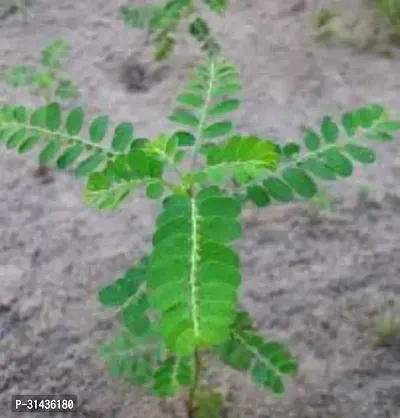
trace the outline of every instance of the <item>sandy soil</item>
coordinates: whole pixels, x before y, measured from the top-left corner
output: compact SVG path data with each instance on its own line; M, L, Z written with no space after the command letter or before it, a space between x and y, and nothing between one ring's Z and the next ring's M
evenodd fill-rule
M331 189L337 200L337 213L323 215L320 223L312 224L304 207L298 205L259 212L250 209L245 215L246 233L241 246L244 279L242 300L264 334L286 341L301 360L301 375L290 384L287 398L278 401L231 371L214 369L210 377L229 397L229 417L288 418L400 418L400 354L397 346L378 348L373 343L372 318L400 293L400 148L398 144L381 146L380 165L359 172L351 179ZM82 186L68 174L53 173L46 183L33 176L35 156L24 158L5 151L0 156L0 417L11 417L9 402L13 393L73 393L80 395L80 418L134 418L183 417L180 403L156 401L108 376L94 354L97 342L110 338L113 323L96 302L96 289L122 272L148 248L155 209L139 194L119 213L99 214L80 203ZM379 101L395 109L400 109L400 61L348 48L314 44L310 37L310 16L314 7L333 3L310 1L297 8L295 0L236 0L225 19L212 18L213 25L224 44L226 55L236 61L243 74L243 106L236 119L239 130L282 138L297 137L301 124L312 124L325 112L337 112L366 102ZM143 35L125 28L118 18L119 1L35 0L29 25L22 27L16 15L0 21L0 67L34 60L43 44L61 36L72 42L72 55L65 70L80 87L89 115L104 111L116 120L131 120L142 135L151 135L169 127L164 118L189 69L200 55L196 48L182 41L172 59L160 69L150 60L151 51L143 49ZM121 73L134 56L146 64L148 90L131 93L121 81ZM2 87L1 103L35 103L31 97ZM357 185L368 184L375 192L374 203L357 200ZM347 2L337 2L343 10L352 2Z

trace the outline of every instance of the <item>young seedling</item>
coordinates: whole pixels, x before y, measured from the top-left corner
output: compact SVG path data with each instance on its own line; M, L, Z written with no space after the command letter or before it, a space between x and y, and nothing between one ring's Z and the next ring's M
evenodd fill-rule
M331 116L324 116L318 130L307 129L301 143L289 142L283 146L267 138L235 132L234 125L227 116L239 107L240 76L234 65L218 56L208 59L195 70L178 99L179 106L168 118L180 127L174 133L162 133L153 139L138 139L131 123L121 122L113 126L108 115L101 115L86 123L83 108L77 107L66 113L56 101L34 110L19 106L6 106L0 110L0 139L6 147L24 153L39 145L43 146L39 157L42 163L53 163L60 169L74 167L76 176L86 178L83 200L98 210L116 210L130 198L138 188L144 187L149 198L159 201L159 214L156 220L150 251L118 278L99 290L99 302L120 315L121 329L112 342L102 344L100 352L113 376L119 376L157 396L172 396L184 391L187 395L187 414L188 418L213 417L221 407L221 397L201 384L205 366L204 355L214 354L225 364L248 375L256 384L269 389L276 395L284 395L286 376L295 376L298 370L298 361L283 344L259 334L253 326L250 314L239 307L239 294L241 279L240 256L233 245L242 235L241 213L247 203L263 208L275 203L286 203L299 199L308 200L317 194L319 181L332 181L352 175L354 163L370 164L376 161L375 151L369 146L370 141L388 142L393 140L393 132L400 129L400 122L390 120L387 109L375 103L344 113L336 123ZM233 190L229 186L233 179L238 187Z
M73 99L77 99L80 95L78 88L74 85L72 81L65 77L62 71L62 67L63 61L69 56L69 45L65 40L57 39L42 49L38 66L34 66L22 65L13 67L6 71L4 79L7 84L15 88L25 88L29 90L31 94L41 97L43 104L56 100L64 102ZM40 166L35 172L35 176L42 177L47 174L48 168L40 161Z
M48 103L54 100L64 101L78 98L80 94L78 89L62 72L63 61L69 56L69 45L65 40L57 39L42 49L39 61L39 65L35 66L21 65L13 67L7 70L3 78L7 84L15 88L27 88L33 95L42 97L43 103Z
M9 16L19 12L21 13L22 23L27 25L29 16L28 9L32 4L32 0L9 0L6 5L2 5L1 9L0 20L8 18Z
M376 7L385 24L389 29L390 38L394 42L400 44L400 0L374 0L376 4Z
M376 318L375 325L375 333L376 343L380 345L388 345L392 343L396 338L400 336L400 308L397 303L395 306L388 307L387 309Z
M120 10L120 14L126 26L132 28L145 30L147 35L146 44L152 43L155 48L155 56L156 60L164 60L168 58L172 52L176 41L175 34L182 21L187 22L190 35L201 45L201 49L208 54L214 54L220 51L220 47L218 43L214 38L207 22L196 13L195 5L193 0L168 0L162 7L148 6L139 7L129 4L121 6ZM216 13L222 15L228 8L228 0L203 0L204 4L211 10Z

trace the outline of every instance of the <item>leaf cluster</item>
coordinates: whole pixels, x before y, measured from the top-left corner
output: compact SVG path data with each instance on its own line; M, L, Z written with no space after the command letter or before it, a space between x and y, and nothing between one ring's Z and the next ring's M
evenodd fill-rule
M64 39L57 39L52 42L41 50L38 66L28 65L20 65L10 68L5 72L4 79L7 84L15 88L25 87L30 89L31 94L38 96L43 96L46 101L74 99L79 97L79 92L77 87L61 73L63 62L69 55L69 45Z
M196 9L193 0L168 0L161 6L144 6L140 7L129 4L124 5L120 7L120 15L126 26L132 28L146 30L150 41L155 46L155 56L157 60L163 60L169 57L173 50L176 40L176 33L179 26L183 21L187 22L189 34L199 43L202 50L211 55L220 51L220 46L212 34L208 23L196 13ZM229 5L227 0L203 0L205 5L211 10L216 13L221 14L225 12Z

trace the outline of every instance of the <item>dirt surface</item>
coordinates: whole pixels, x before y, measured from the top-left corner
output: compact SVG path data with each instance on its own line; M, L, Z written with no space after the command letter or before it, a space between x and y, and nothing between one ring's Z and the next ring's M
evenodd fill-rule
M400 148L398 144L379 146L381 158L379 165L363 170L331 190L337 201L337 212L324 214L319 223L312 223L305 207L297 205L260 212L248 210L245 215L245 236L240 248L243 267L243 304L250 311L262 333L288 343L301 362L301 375L289 384L288 397L279 401L231 371L213 369L210 378L228 396L230 417L295 418L400 418L400 354L398 346L380 348L373 344L372 318L399 295L400 287ZM36 156L20 157L4 150L0 157L0 417L12 417L9 402L12 394L72 393L80 395L80 418L148 418L183 417L180 402L161 402L108 377L95 355L96 343L110 338L113 324L95 300L98 287L114 278L147 250L156 208L139 194L118 213L100 214L81 204L82 186L68 174L50 173L46 181L33 176ZM310 19L313 8L333 3L289 0L237 0L224 19L212 17L212 24L223 43L227 55L239 65L243 78L243 107L236 117L238 130L286 139L298 136L301 124L314 124L325 112L337 112L375 100L400 110L400 61L365 51L315 44L310 37ZM61 35L71 42L72 53L65 70L81 89L88 114L107 113L116 121L131 120L140 135L152 135L170 126L164 120L189 70L200 56L195 46L182 41L172 59L161 68L150 61L151 51L143 48L144 35L125 28L118 17L119 1L35 0L28 26L21 25L17 14L0 21L0 67L33 61L44 44ZM137 92L127 89L123 82L132 70L125 70L137 58L145 65L145 88ZM0 103L36 103L30 96L2 87ZM374 202L357 200L357 185L368 184L374 192ZM348 1L337 4L345 11L352 2Z

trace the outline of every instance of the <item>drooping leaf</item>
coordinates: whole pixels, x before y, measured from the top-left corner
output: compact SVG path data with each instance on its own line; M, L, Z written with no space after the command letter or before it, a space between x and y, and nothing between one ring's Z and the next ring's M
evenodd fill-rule
M358 145L350 143L349 143L344 146L344 149L350 156L352 158L356 161L363 164L371 164L375 162L376 160L376 155L374 151L372 149Z
M202 135L204 139L213 139L219 137L228 135L232 130L233 128L233 123L229 121L223 121L221 122L217 122L210 125L204 128L203 132L202 130Z
M105 115L98 116L98 117L92 121L89 127L89 132L90 140L95 143L97 143L101 142L104 138L107 132L109 124L109 117Z
M318 150L320 147L321 143L321 139L319 135L314 131L311 129L307 129L304 135L304 141L305 145L309 151L313 152Z
M248 312L238 312L236 319L231 328L229 336L225 342L217 347L216 351L224 363L239 371L247 371L254 382L262 386L271 390L274 395L282 395L285 389L284 382L285 377L298 375L298 366L297 361L288 351L283 344L276 342L270 341L258 335L253 328Z
M180 124L183 125L191 127L195 127L199 124L199 120L192 112L182 109L178 109L168 118L172 121Z
M322 152L321 156L324 162L337 173L340 177L349 177L353 172L353 166L350 160L338 150L334 148L330 148Z
M61 125L61 106L57 103L52 103L46 106L46 125L48 129L52 132L55 132L59 130Z
M322 121L321 126L321 133L326 143L330 144L334 143L338 140L339 134L339 128L330 116L325 116Z
M74 108L68 113L65 126L66 131L69 135L74 136L78 134L81 130L83 125L84 119L84 112L82 108L81 107L78 107Z
M193 363L191 357L185 357L171 356L160 364L159 368L153 374L154 383L151 389L159 396L172 396L191 384L193 379Z
M115 151L120 152L125 152L129 146L132 142L134 137L134 130L133 125L129 122L122 122L116 126L112 140L112 147Z
M313 197L317 192L317 187L315 183L311 177L303 169L295 167L289 167L284 169L282 173L283 178L290 187L299 195L304 198L309 199Z

